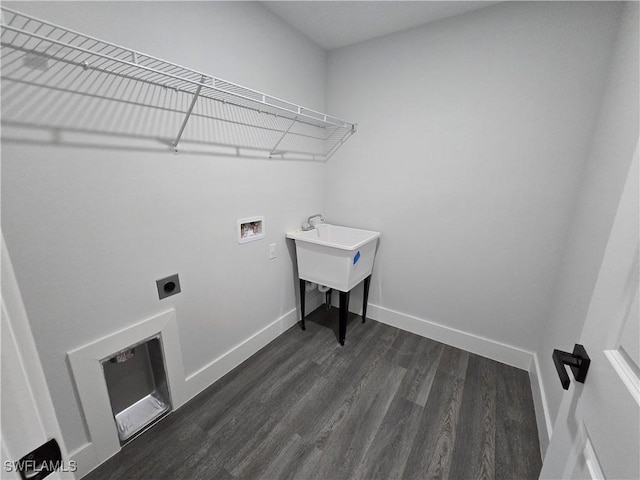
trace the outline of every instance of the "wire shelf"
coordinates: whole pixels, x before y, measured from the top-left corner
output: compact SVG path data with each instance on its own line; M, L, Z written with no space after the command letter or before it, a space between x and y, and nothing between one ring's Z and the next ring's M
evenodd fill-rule
M251 151L253 156L326 161L356 130L356 125L337 118L240 85L123 47L2 7L1 53L2 57L2 122L9 126L36 129L52 128L57 130L157 139L177 152L184 145L212 145L228 149L238 155Z

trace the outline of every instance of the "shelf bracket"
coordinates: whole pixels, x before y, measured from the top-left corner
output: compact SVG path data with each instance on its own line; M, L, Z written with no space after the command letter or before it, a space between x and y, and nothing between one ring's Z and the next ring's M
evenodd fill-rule
M344 134L338 142L331 147L324 157L324 161L327 161L347 140L351 135L355 134L357 129L356 124L353 124L349 130Z
M271 157L276 153L276 149L298 120L298 116L296 116L293 120L291 124L289 126L283 133L277 142L274 146L269 154L269 158L273 158Z
M177 153L178 151L178 145L186 127L188 121L192 113L198 98L206 77L203 75L192 100L177 136L174 142L173 147L174 152Z

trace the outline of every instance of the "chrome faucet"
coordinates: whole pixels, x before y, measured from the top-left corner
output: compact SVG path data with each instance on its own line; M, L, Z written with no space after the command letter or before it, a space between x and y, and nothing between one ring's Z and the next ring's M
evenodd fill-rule
M319 223L323 223L324 221L324 217L320 214L315 214L308 217L307 222L303 223L301 227L303 231L307 231L311 230L315 228L315 224L311 221L319 216Z

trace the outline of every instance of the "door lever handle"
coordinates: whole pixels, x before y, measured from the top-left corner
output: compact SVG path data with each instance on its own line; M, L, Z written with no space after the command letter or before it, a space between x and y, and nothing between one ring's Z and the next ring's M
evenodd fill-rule
M570 366L574 377L577 382L584 383L590 364L590 359L583 346L579 344L575 344L573 351L573 353L570 353L554 349L552 357L563 388L563 389L568 390L570 382L565 366L566 365Z

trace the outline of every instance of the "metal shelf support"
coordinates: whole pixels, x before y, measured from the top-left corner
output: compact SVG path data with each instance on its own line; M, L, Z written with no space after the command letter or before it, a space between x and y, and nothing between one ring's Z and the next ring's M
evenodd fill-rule
M192 100L182 124L177 136L175 140L173 145L174 153L178 153L178 145L186 127L188 121L192 113L198 99L203 84L205 84L205 76L203 75L195 93Z
M269 158L273 158L271 157L276 154L276 150L278 146L290 131L293 126L295 125L298 120L297 116L291 123L287 129L283 132L281 136L277 142L274 146L269 154ZM283 152L278 152L279 155Z

